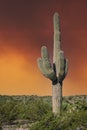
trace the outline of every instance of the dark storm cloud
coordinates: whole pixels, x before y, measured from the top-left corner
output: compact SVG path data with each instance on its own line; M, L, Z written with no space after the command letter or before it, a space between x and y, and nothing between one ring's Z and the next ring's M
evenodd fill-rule
M75 44L82 44L80 43L76 43L76 41L77 37L74 35L78 35L79 37L79 32L83 31L87 29L87 16L86 18L87 7L86 9L87 2L86 0L82 1L76 0L78 1L68 0L44 0L45 1L36 0L38 1L32 0L33 1L29 0L30 1L24 0L7 0L9 1L4 0L0 2L0 39L2 39L3 43L0 43L1 44L3 44L7 46L12 46L17 48L21 48L26 50L31 46L35 47L36 49L44 43L45 44L48 46L51 51L50 46L53 42L53 22L52 20L53 14L55 11L59 12L61 20L61 27L63 47L67 53L68 48L73 48ZM81 38L80 36L79 39ZM7 41L9 42L4 42Z
M50 33L49 24L50 22L48 20L49 8L52 3L53 3L52 0L49 6L49 1L44 1L42 2L38 0L35 4L35 2L34 0L32 1L16 0L12 0L14 1L8 0L9 1L3 0L5 1L1 1L0 6L0 38L1 40L0 45L8 46L8 47L10 46L14 48L19 48L27 50L27 48L32 47L36 47L37 49L37 44L41 44L41 40L44 39L44 35L46 37L48 37ZM47 38L46 39L47 41Z
M19 40L19 43L15 42L15 43L13 42L12 44L12 41L16 41L21 38L22 39L27 39L27 41L30 39L34 39L35 42L37 42L36 40L40 38L42 36L38 36L42 33L39 32L43 31L44 33L44 27L45 29L44 25L45 26L43 22L44 20L43 21L44 16L43 18L43 13L40 12L42 12L41 9L43 7L42 3L40 6L39 0L36 4L34 0L32 1L27 1L15 0L11 1L12 0L5 1L7 0L0 2L0 30L1 34L0 32L1 40L4 36L4 40L8 40L9 41L6 43L2 43L4 44L8 44L12 46L15 44L15 46L19 46L21 45L22 47L23 42L22 44ZM28 42L26 42L23 44L27 46L31 44L29 43L28 45ZM11 42L9 42L10 39Z

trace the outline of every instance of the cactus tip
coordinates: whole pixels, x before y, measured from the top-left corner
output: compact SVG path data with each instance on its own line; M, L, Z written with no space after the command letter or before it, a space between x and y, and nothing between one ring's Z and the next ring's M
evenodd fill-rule
M41 49L42 50L47 49L47 47L46 46L42 46Z
M59 15L56 11L54 14L54 17L59 17Z

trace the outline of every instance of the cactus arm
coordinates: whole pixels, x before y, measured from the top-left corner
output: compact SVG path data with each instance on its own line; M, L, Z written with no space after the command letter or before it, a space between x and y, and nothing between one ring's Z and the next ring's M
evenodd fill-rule
M38 66L42 74L46 77L53 81L54 80L56 79L56 75L52 67L50 62L48 53L47 48L48 47L43 46L41 49L41 58L38 58L38 62L37 60L38 64Z
M66 59L66 63L65 72L65 77L67 75L68 71L68 59Z
M58 60L58 67L57 65L58 71L58 80L60 83L63 79L65 72L65 67L64 69L65 65L64 66L65 62L64 53L63 51L60 51L58 55L59 55Z
M59 55L58 59L58 63L59 63L57 67L59 67L59 68L58 71L59 69L59 74L57 75L62 76L64 72L64 62L65 64L64 59L64 55L63 51L60 51L58 55Z
M43 62L41 58L39 58L37 59L38 67L43 75L45 75L45 72L43 66Z

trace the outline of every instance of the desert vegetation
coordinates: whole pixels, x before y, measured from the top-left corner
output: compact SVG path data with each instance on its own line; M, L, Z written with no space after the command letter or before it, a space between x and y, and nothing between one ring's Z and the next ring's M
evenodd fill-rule
M87 130L87 96L75 96L65 97L63 98L62 107L62 114L60 115L54 115L52 112L52 105L51 98L53 97L47 96L43 97L35 96L31 95L33 96L0 96L0 124L1 130L3 125L14 125L14 124L18 126L20 125L27 124L28 127L29 125L29 129L34 130L75 130L80 128L83 130Z

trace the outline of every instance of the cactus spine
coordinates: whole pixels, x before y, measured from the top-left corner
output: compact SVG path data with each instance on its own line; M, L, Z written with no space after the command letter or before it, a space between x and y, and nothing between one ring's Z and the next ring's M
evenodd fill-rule
M53 65L51 65L51 64L48 53L47 48L46 46L42 46L41 51L41 58L38 58L38 66L43 75L52 81L52 103L53 113L55 114L59 113L60 115L62 103L62 83L67 73L68 69L68 61L66 58L65 60L64 53L61 49L60 42L61 44L60 33L60 25L59 16L57 12L56 14L55 12L53 21L54 25L54 43L53 58Z

